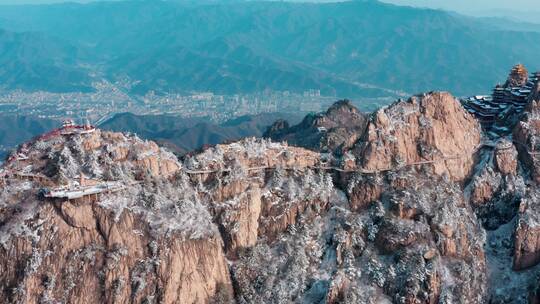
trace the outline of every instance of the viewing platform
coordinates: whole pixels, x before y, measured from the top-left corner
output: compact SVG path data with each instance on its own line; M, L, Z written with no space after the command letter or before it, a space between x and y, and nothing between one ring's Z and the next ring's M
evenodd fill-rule
M104 193L111 193L121 191L126 187L124 185L118 182L103 182L95 185L85 186L66 186L53 189L48 189L46 188L42 189L43 196L46 198L54 198L71 200L76 199L82 198L87 196L96 195Z

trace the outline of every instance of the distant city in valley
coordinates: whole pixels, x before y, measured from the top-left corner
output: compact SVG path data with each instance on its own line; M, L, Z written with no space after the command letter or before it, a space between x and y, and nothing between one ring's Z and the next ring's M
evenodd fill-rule
M236 117L269 113L304 113L319 112L326 108L339 98L335 96L322 96L319 90L309 90L302 93L294 93L287 91L264 91L259 93L226 95L215 94L211 92L203 92L186 95L174 93L166 94L157 94L151 91L142 96L132 95L126 92L120 86L106 82L94 84L95 92L84 92L56 93L43 91L29 92L18 90L6 92L0 92L0 110L3 115L29 115L41 118L60 120L67 118L72 118L78 121L83 121L87 119L91 122L99 125L119 113L127 112L139 115L167 115L187 118L202 117L208 118L214 122L223 122ZM396 96L368 98L353 101L361 110L368 112L394 100Z
M447 12L398 6L376 1L354 1L334 3L310 3L235 1L108 1L85 4L67 3L31 6L4 6L0 11L0 47L5 51L0 53L0 100L2 112L37 115L49 118L66 116L89 117L95 122L108 114L127 111L139 114L172 114L186 117L207 116L218 122L237 116L275 111L296 112L321 111L333 100L349 98L364 111L370 111L400 97L433 90L446 90L459 97L488 93L502 74L519 61L534 70L538 68L537 55L540 51L540 25L507 20L469 17Z

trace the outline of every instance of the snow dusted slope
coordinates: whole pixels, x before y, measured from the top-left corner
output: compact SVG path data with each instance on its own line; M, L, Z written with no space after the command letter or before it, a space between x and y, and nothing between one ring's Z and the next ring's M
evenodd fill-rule
M23 145L0 170L0 297L11 303L432 303L524 303L536 296L538 283L538 197L527 164L538 162L509 139L485 146L477 123L447 94L433 93L395 104L372 115L367 130L349 150L331 155L255 138L210 148L181 160L152 142L144 141L132 135L97 130L93 133L64 135L59 131ZM528 120L515 133L530 141L538 133L536 124ZM84 189L105 189L72 199L56 194ZM460 151L461 158L444 158ZM104 186L111 183L117 186L114 191Z
M181 165L172 154L157 147L154 143L142 141L135 136L98 131L92 134L46 138L24 145L18 152L27 156L27 160L12 160L5 165L0 210L2 225L0 231L0 275L3 285L1 297L11 303L63 302L68 303L81 302L90 303L134 301L192 302L196 299L208 299L219 289L230 290L230 281L219 232L211 217L188 178L180 172ZM40 189L61 187L67 191L105 181L114 181L124 186L123 190L112 193L106 192L72 200L47 198L40 194ZM27 175L18 176L21 171Z

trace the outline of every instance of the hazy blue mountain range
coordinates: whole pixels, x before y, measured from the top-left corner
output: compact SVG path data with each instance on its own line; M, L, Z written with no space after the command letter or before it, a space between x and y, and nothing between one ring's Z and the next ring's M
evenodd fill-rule
M204 118L182 118L173 116L161 115L136 115L129 113L124 113L115 115L99 127L106 130L136 133L143 138L153 140L179 154L183 154L200 148L205 145L213 145L225 142L238 140L247 137L261 137L269 126L279 119L284 119L293 123L297 123L302 119L301 115L277 113L269 113L265 114L244 116L233 119L221 124L212 123Z
M91 89L90 84L89 70L78 65L78 48L39 32L28 32L18 33L5 31L0 29L0 88L35 90L42 89L53 92L66 90L87 91Z
M521 21L517 21L510 19L502 17L480 17L474 19L477 21L483 22L488 29L495 29L504 30L536 32L540 32L540 24L540 20L538 20L539 23L532 23Z
M21 143L27 141L36 136L46 132L57 126L60 122L48 119L26 116L0 115L0 164L9 152L9 151Z
M532 68L540 68L540 33L524 24L522 31L515 23L480 20L441 11L396 6L373 1L357 1L338 3L306 3L238 1L195 3L191 1L123 1L119 2L98 2L84 5L74 3L37 6L4 6L0 11L0 50L0 87L10 89L14 88L73 91L87 90L94 79L106 78L112 80L128 77L140 82L132 88L134 93L143 93L151 89L162 92L212 91L218 93L248 93L265 89L299 91L320 88L323 94L347 97L388 96L398 90L412 93L430 90L448 90L459 96L487 92L514 63L521 62Z
M37 135L42 134L58 126L59 122L51 119L32 117L28 116L1 115L0 118L2 122L0 125L0 145L7 146L13 146L28 140Z
M153 140L181 155L200 148L205 145L210 145L237 140L246 137L261 137L268 127L279 119L284 119L294 124L299 123L303 116L299 114L269 113L257 115L242 116L220 124L211 122L205 118L187 118L163 115L137 115L129 113L119 113L106 121L99 127L105 130L135 133L145 139ZM29 116L0 115L0 163L12 149L18 145L31 139L36 136L44 133L60 126L61 122L55 120Z

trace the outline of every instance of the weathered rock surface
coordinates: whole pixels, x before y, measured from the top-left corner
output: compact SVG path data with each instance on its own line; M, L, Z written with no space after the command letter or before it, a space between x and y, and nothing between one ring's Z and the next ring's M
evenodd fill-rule
M473 177L470 186L470 200L473 205L476 206L484 205L493 198L495 194L498 190L502 182L502 177L500 173L496 172L490 167L486 167Z
M511 174L514 175L517 173L518 163L518 153L515 147L511 141L506 139L499 141L495 149L495 161L496 167L503 175L507 175Z
M514 270L522 270L540 263L540 203L538 195L536 192L531 192L523 199L520 206L517 225L516 224L514 251Z
M286 230L289 225L294 225L301 214L307 213L307 209L319 213L326 209L330 198L336 191L330 176L322 172L315 173L314 168L321 163L319 153L262 140L247 139L230 145L219 145L191 158L186 160L187 168L194 171L214 170L218 171L201 176L205 190L211 197L208 207L215 216L224 237L226 247L228 252L234 255L238 249L250 247L256 244L258 237L274 238L280 233ZM231 172L223 175L218 170L232 168Z
M401 166L433 161L430 165L437 175L448 174L452 179L457 181L462 180L469 175L474 163L474 154L480 143L481 137L481 130L477 121L463 109L458 101L448 93L430 93L426 95L412 97L407 101L401 101L380 110L373 114L365 135L355 149L355 154L360 156L361 167L370 170L384 171Z
M227 145L218 145L203 152L187 159L188 170L217 170L237 167L240 169L258 169L294 168L303 169L313 167L319 163L321 158L319 153L296 147L266 141L249 139Z
M81 143L77 143L72 152L76 152L80 144L83 148L81 153L90 153L89 157L96 155L98 162L105 158L105 152L112 162L130 162L135 167L131 170L140 174L141 172L148 173L152 176L168 177L175 174L179 170L180 165L172 155L168 152L159 148L156 143L149 141L142 141L133 137L126 137L123 133L103 132L99 130L88 136L81 139ZM99 153L91 153L96 150Z
M350 208L355 211L362 210L369 206L369 204L378 200L379 200L385 187L382 184L382 177L375 175L367 175L355 174L349 181L347 187L347 193L349 200Z
M537 265L540 261L540 222L538 216L540 213L540 199L536 187L540 181L540 161L537 152L540 147L540 107L538 97L540 82L537 82L524 116L522 120L515 128L513 133L514 141L518 147L519 157L525 168L531 176L535 184L527 193L522 200L520 204L514 239L514 256L513 265L515 270L522 270Z
M299 146L318 151L342 153L351 148L362 135L366 127L368 116L360 111L347 100L342 100L334 104L324 113L313 115L308 115L300 124L290 127L286 121L278 121L267 130L262 137L270 138L274 141L285 141L292 145Z
M24 170L27 175L48 172L50 179L45 181L9 178L2 190L0 214L2 219L0 231L0 297L10 303L120 303L157 301L164 303L198 303L208 301L219 292L232 293L231 283L219 233L193 188L179 172L181 165L173 155L158 148L155 144L124 135L97 131L88 135L63 137L37 141L27 147L29 160L10 162L3 168L10 171ZM44 182L49 186L68 181L67 187L76 188L75 182L81 173L95 179L113 177L121 182L124 188L118 192L101 194L73 200L57 199L45 199L36 194Z
M7 162L0 171L0 297L10 303L403 303L504 303L516 298L523 303L528 284L538 285L533 276L540 273L540 230L537 220L539 198L526 173L536 167L535 154L524 153L523 146L534 150L539 127L532 109L514 133L525 145L505 140L476 149L482 143L479 124L448 93L432 93L398 102L373 114L366 129L363 116L347 102L339 102L324 114L306 120L318 146L310 148L322 151L321 138L333 155L258 139L246 139L230 144L211 147L180 160L153 143L128 135L98 131L91 134L47 138L23 145L19 150L28 157ZM107 181L120 185L122 189L76 199L48 198L42 188L94 186ZM273 133L291 129L283 123L274 125ZM299 133L280 133L296 140ZM322 125L328 132L319 134Z
M530 172L536 183L540 183L540 164L536 152L540 150L540 106L538 101L532 101L527 107L527 111L523 119L516 126L513 132L513 138L519 152L519 158Z

